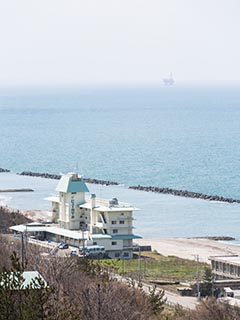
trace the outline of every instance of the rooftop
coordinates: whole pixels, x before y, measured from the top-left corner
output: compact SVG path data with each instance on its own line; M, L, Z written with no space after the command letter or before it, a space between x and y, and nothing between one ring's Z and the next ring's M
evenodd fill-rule
M118 204L111 204L111 201L104 199L99 199L99 198L95 200L95 205L94 209L95 209L102 212L106 212L127 211L138 211L139 209L130 204L121 202L118 202ZM85 200L85 202L81 204L79 204L79 207L82 208L91 209L91 198L87 197ZM59 203L59 197L58 195L54 195L46 198L44 199L55 203Z
M23 233L44 232L55 234L73 239L77 240L81 240L83 239L87 240L89 237L89 231L83 232L79 230L71 230L60 228L58 225L54 224L42 224L34 225L28 224L26 225L18 225L10 227L10 229L19 232ZM131 234L127 235L117 235L103 234L99 233L101 234L92 234L91 237L93 239L101 239L105 238L117 240L122 239L137 239L142 237L135 235Z
M71 238L76 240L87 239L88 239L88 234L87 232L83 232L79 230L70 230L61 228L57 225L56 224L52 224L46 225L47 224L44 224L35 226L27 225L18 225L10 227L10 229L19 232L31 233L36 232L46 232L62 236Z
M111 201L104 199L97 199L96 198L94 210L95 209L102 212L107 212L115 211L113 212L120 211L135 211L139 210L139 209L130 204L127 203L119 202L116 204L112 204ZM85 200L86 202L78 206L81 208L91 209L91 200L90 198L86 198Z
M213 261L217 261L220 262L233 264L238 265L240 265L240 256L236 255L231 255L227 256L211 256L210 255L209 260Z
M56 188L56 191L61 192L67 193L68 192L89 192L89 191L85 183L82 178L82 177L75 173L69 173L67 174L62 176Z
M13 289L26 289L27 287L32 285L34 289L38 289L41 288L41 284L42 283L45 288L47 287L47 283L40 273L37 271L25 271L20 275L22 275L23 281L21 284L20 288L13 287L15 288ZM15 280L14 279L14 273L11 273L11 279ZM41 282L39 284L37 280L38 278Z

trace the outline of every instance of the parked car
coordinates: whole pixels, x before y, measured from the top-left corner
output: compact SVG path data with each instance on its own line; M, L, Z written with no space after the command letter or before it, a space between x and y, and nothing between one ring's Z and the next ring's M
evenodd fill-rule
M58 244L58 248L61 249L68 249L69 247L70 246L66 243L61 242L63 243Z
M92 245L92 246L79 247L80 255L81 256L85 256L91 258L100 258L100 259L105 257L106 255L105 247L103 246L96 245Z

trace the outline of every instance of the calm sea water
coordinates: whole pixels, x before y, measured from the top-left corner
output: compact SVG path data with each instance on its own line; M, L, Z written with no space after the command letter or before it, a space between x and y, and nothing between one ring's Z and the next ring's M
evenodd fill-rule
M78 163L78 171L89 177L117 181L125 185L140 184L174 188L220 195L228 197L240 198L240 149L239 145L240 131L240 87L175 87L143 88L95 88L69 89L65 88L53 89L0 89L0 167L6 167L15 172L26 170L55 173L74 171ZM182 226L192 229L197 215L198 221L197 229L191 231L199 234L208 232L204 218L215 219L215 235L219 225L224 230L227 217L231 218L231 228L221 234L237 234L237 229L240 205L217 204L217 210L215 204L205 201L201 211L196 210L200 200L183 199L172 197L163 199L170 199L172 204L164 212L162 196L157 195L156 202L157 209L152 211L150 204L153 199L149 198L148 207L145 218L151 220L145 228L150 235L151 228L156 228L154 221L159 219L159 236L179 235ZM137 199L146 198L140 192ZM191 204L187 209L182 205ZM128 190L126 194L133 194ZM138 207L142 204L135 203ZM125 201L134 202L129 199Z

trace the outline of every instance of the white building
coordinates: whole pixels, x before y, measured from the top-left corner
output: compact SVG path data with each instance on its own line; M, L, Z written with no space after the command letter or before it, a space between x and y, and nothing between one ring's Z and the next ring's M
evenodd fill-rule
M213 256L209 257L210 262L211 260L212 272L216 279L240 279L240 256L236 255L229 255L227 256Z
M27 231L39 235L48 240L52 240L58 242L63 241L73 246L99 245L104 246L109 256L113 258L123 257L128 258L132 258L133 243L133 239L142 238L133 234L133 211L138 209L129 204L121 203L115 198L108 200L97 199L94 193L87 197L86 195L89 191L83 179L75 173L69 173L62 176L55 190L59 193L55 196L47 198L52 204L52 210L53 214L52 219L55 224L45 224L41 225L31 224L27 227ZM25 230L26 226L15 226L10 229L22 232Z

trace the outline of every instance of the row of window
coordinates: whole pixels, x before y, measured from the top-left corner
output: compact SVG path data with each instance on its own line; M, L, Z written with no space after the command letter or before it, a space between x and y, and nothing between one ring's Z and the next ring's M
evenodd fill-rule
M116 252L114 255L116 259L117 258L121 257L121 253L120 252ZM129 257L129 253L128 252L124 252L123 255L123 257Z
M117 224L117 222L118 221L115 220L111 221L111 224ZM125 221L124 220L120 220L119 223L120 224L125 224Z
M122 256L122 253L120 252L115 252L114 256L115 258L119 258L122 257L127 258L129 257L129 253L128 252L124 252ZM117 241L113 241L111 242L112 246L117 245ZM97 245L97 242L93 242L93 245Z
M117 245L117 241L112 241L111 244L113 246ZM93 245L97 245L97 242L93 242Z
M112 232L113 234L117 234L118 233L118 229L113 229Z

